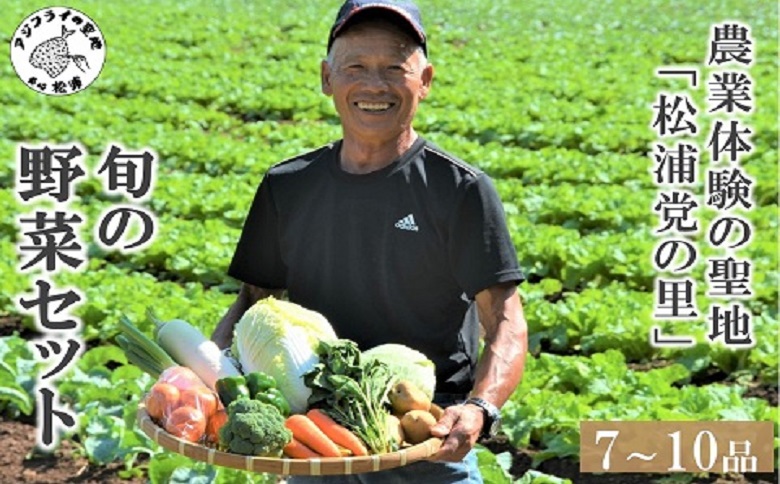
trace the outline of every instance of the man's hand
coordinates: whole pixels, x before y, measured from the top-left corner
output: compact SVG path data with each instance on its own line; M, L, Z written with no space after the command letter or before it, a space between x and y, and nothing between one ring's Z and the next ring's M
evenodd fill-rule
M484 416L483 410L475 405L468 404L464 405L454 405L446 408L443 416L431 429L432 436L446 438L438 452L431 457L432 460L456 462L461 461L476 443L483 428Z

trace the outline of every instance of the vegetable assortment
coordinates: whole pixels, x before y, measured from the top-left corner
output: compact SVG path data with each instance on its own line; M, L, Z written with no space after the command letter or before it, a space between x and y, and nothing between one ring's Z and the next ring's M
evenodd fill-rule
M329 457L364 456L395 451L405 444L415 444L430 437L430 428L442 411L430 403L435 381L433 364L422 354L402 345L390 344L362 353L353 341L337 338L331 326L322 315L285 301L268 298L258 302L243 316L234 329L233 360L222 352L195 327L183 320L159 321L150 310L146 314L155 325L154 339L148 338L123 316L120 324L122 332L116 339L130 361L157 379L143 399L150 417L169 433L181 439L233 453L256 456L302 459Z

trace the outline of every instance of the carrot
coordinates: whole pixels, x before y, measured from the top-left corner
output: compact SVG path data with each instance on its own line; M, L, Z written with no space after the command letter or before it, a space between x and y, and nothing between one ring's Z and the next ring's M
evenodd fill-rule
M292 432L293 437L320 454L325 457L340 457L341 453L335 443L314 424L311 419L305 415L299 414L294 414L287 418L284 425Z
M319 409L311 409L306 414L323 433L335 443L351 451L356 456L364 456L368 455L368 451L364 444L355 434L345 427L339 424L323 411Z
M293 437L290 442L283 447L283 453L290 457L298 459L305 459L323 457L322 456L298 440Z
M341 457L350 457L354 455L352 451L338 444L337 445L337 446L340 452Z

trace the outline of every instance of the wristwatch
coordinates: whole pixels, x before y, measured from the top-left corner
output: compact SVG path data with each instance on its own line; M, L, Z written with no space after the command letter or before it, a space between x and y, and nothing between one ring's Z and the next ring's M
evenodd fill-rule
M490 438L496 436L501 424L501 415L499 409L494 405L481 398L475 397L469 397L463 404L472 404L480 407L483 411L484 419L483 428L480 437L483 438Z

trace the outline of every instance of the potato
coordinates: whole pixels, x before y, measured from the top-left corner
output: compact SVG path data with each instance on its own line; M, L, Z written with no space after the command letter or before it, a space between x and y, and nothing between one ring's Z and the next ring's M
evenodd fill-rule
M422 442L431 437L431 428L437 421L430 412L423 410L412 410L403 415L401 423L406 441L411 444L417 444Z
M388 414L386 421L388 433L391 440L396 442L398 444L399 448L404 441L404 433L403 428L401 424L401 420L397 416Z
M426 394L411 382L402 380L395 384L391 390L388 396L395 414L405 414L412 410L422 410L427 411L430 409L431 403Z
M434 417L437 421L441 419L444 413L444 410L438 405L434 403L432 403L430 407L429 411Z

